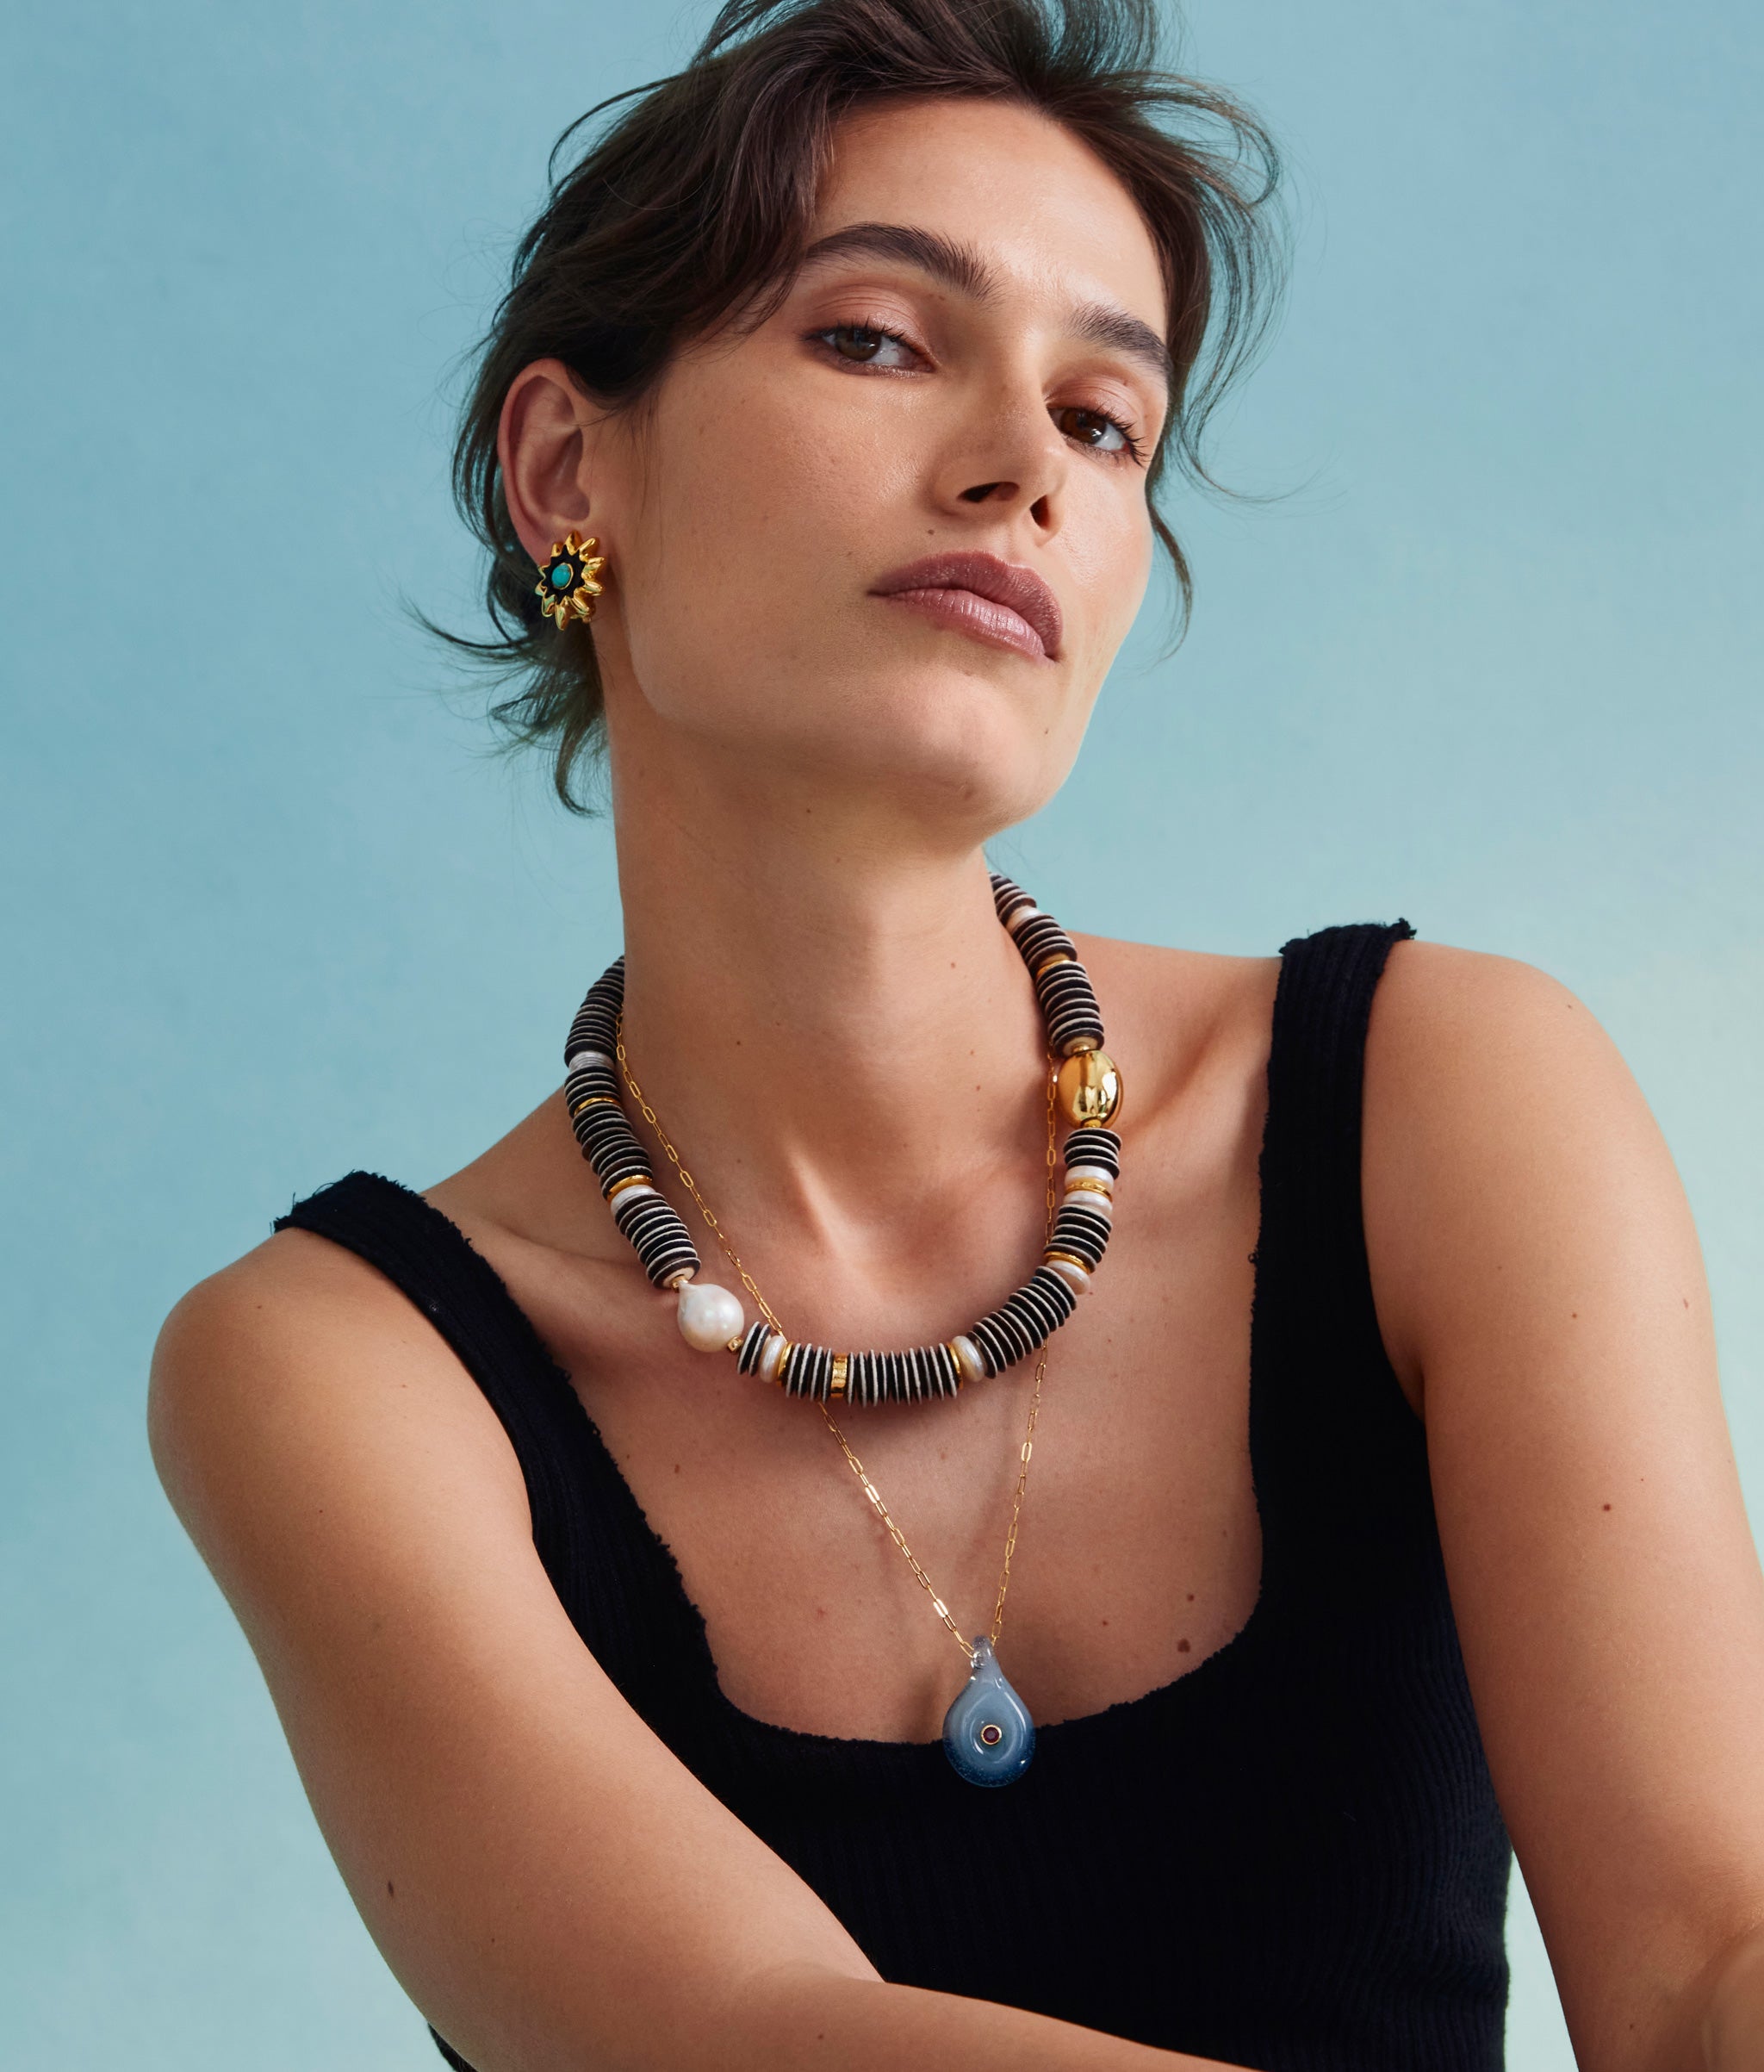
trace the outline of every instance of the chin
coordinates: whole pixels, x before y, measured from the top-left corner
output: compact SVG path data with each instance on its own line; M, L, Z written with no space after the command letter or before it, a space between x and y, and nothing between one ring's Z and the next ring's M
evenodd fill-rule
M851 686L852 696L842 700L835 737L824 741L821 767L825 781L841 767L874 799L891 800L901 813L980 839L1029 817L1047 804L1065 778L1078 746L1040 697L1031 698L1012 672L988 670L984 663L972 670L940 666L898 669Z

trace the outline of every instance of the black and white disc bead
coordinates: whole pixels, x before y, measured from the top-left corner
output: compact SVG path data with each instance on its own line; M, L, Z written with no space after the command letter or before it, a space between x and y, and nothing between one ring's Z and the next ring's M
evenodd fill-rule
M1104 1037L1101 1015L1089 975L1078 958L1075 946L1054 918L1038 909L1031 897L1003 874L992 873L995 908L1030 971L1047 1025L1049 1048L1056 1056L1067 1056L1085 1049L1100 1049Z
M991 874L996 911L1030 971L1057 1069L1057 1099L1071 1126L1063 1150L1064 1191L1040 1266L1001 1306L948 1341L897 1351L835 1353L826 1347L794 1343L767 1319L748 1324L740 1300L731 1291L695 1279L702 1263L682 1218L656 1186L649 1159L624 1111L618 1056L625 961L618 958L591 988L573 1021L565 1051L565 1101L579 1143L596 1173L618 1227L632 1246L652 1285L676 1292L680 1330L699 1350L729 1349L739 1370L811 1400L870 1404L947 1397L1034 1354L1070 1316L1101 1263L1111 1232L1114 1189L1120 1175L1121 1137L1111 1126L1122 1099L1119 1073L1102 1048L1103 1025L1090 980L1065 930L1009 878Z

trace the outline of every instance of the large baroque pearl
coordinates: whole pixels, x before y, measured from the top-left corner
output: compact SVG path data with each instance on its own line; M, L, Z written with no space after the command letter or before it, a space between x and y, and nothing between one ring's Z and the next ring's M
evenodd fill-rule
M716 1285L689 1280L680 1285L678 1296L678 1323L683 1338L695 1349L709 1352L720 1350L744 1330L745 1318L742 1303L730 1290Z

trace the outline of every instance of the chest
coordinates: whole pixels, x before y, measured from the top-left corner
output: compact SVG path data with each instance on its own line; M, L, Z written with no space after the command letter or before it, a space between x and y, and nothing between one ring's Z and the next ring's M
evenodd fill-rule
M705 1622L723 1694L745 1713L804 1732L886 1740L932 1740L968 1671L965 1656L932 1606L934 1590L967 1638L991 1630L1036 1379L1028 1361L946 1402L834 1413L929 1588L875 1509L817 1406L788 1398L682 1345L657 1304L568 1305L530 1289L525 1297L652 1528L667 1546ZM1050 1341L1006 1590L998 1658L1039 1722L1081 1716L1173 1681L1225 1644L1249 1618L1260 1582L1260 1538L1248 1450L1250 1327L1258 1200L1252 1151L1119 1223L1105 1269L1072 1319Z

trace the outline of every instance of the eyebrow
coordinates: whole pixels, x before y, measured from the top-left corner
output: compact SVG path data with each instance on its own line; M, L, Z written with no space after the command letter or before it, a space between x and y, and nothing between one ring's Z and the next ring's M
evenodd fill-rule
M804 252L799 273L853 254L885 258L914 266L959 293L982 302L997 295L998 276L974 246L922 227L873 221L848 225L817 240ZM1065 326L1071 336L1114 349L1151 371L1172 395L1177 383L1169 346L1154 328L1118 306L1099 301L1079 301L1067 308Z

